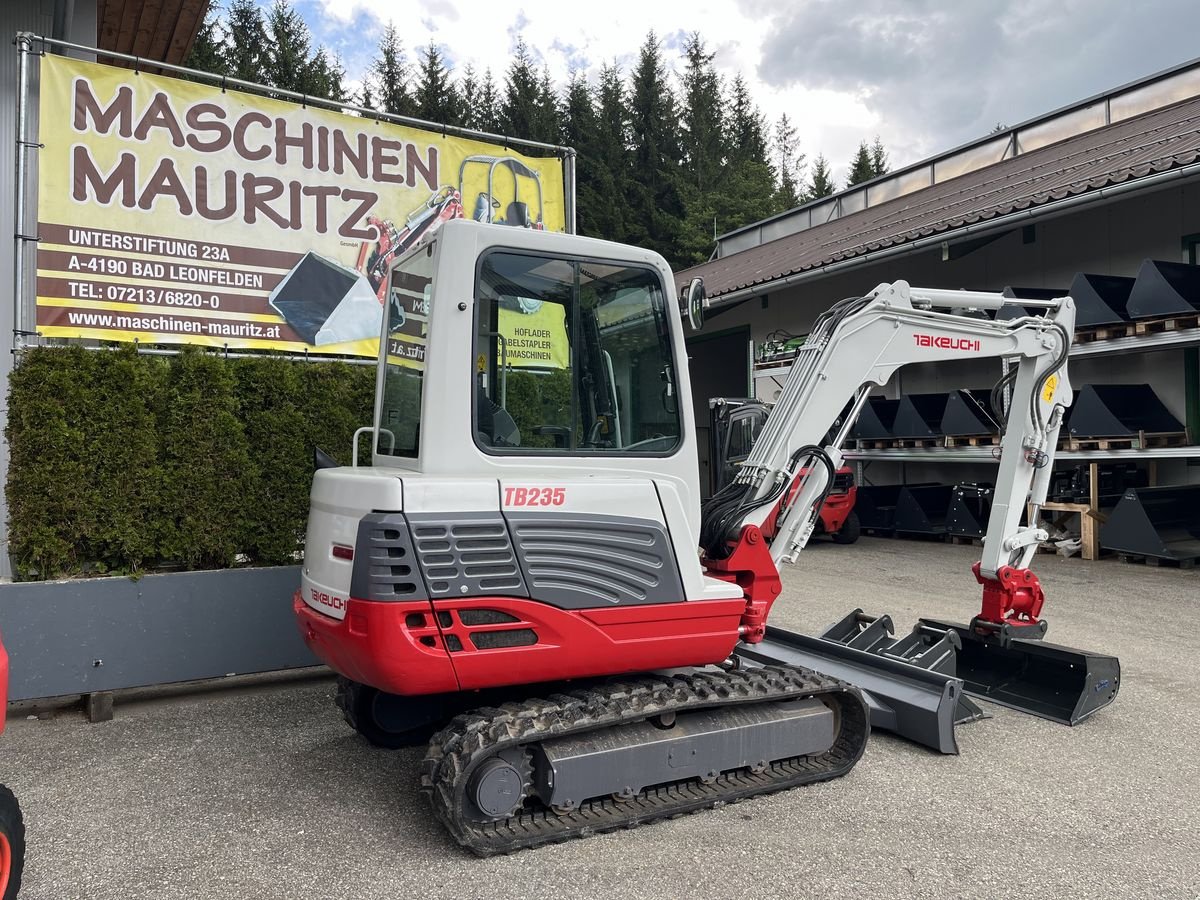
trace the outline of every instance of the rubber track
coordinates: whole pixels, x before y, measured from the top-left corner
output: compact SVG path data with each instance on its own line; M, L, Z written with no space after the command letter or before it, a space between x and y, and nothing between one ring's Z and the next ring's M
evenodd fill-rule
M763 668L659 677L650 676L459 715L432 739L422 767L421 790L430 798L435 814L457 841L479 856L489 856L630 827L846 774L863 754L869 733L868 710L859 692L845 683L799 667L769 666ZM642 720L665 713L819 696L835 708L839 732L832 748L822 753L775 762L759 775L744 769L724 774L708 785L694 779L647 789L629 800L600 799L588 801L569 813L559 814L547 809L523 809L510 818L494 822L473 821L465 815L467 785L474 768L503 749Z

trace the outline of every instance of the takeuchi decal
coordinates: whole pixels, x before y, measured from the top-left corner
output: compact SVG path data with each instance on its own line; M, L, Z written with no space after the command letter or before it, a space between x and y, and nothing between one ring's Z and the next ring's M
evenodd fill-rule
M943 336L938 336L916 333L914 336L918 347L925 347L972 352L977 352L981 350L981 343L980 339L960 338L954 338Z

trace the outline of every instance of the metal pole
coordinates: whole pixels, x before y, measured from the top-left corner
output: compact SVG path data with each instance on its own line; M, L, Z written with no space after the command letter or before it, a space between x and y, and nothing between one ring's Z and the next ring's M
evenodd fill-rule
M29 35L21 33L16 38L19 57L16 139L14 262L14 320L13 349L24 348L24 335L26 331L24 303L24 253L25 201L26 101L28 76L27 62L31 44Z
M568 150L564 160L565 200L566 205L565 214L566 221L565 226L567 232L573 234L577 233L576 206L576 154L574 150Z

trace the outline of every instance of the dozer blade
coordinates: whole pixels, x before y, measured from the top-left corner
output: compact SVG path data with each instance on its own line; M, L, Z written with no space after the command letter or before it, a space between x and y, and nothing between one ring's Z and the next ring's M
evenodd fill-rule
M961 679L839 643L768 626L764 640L758 643L739 645L734 652L735 657L751 666L783 664L811 669L853 685L861 690L869 706L871 726L889 731L946 754L958 754L954 730L955 722L979 717L983 714L963 695L964 687Z
M920 624L958 634L962 644L957 653L957 676L963 680L967 692L988 701L1064 724L1074 725L1113 701L1118 693L1120 681L1120 664L1116 657L1063 646L1040 640L1013 638L1005 640L992 636L978 634L967 625L923 619Z

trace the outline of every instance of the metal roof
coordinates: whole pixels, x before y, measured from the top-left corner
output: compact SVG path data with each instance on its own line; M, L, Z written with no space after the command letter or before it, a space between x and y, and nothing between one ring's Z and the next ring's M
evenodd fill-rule
M945 234L1024 211L1035 216L1040 208L1116 185L1135 187L1140 179L1200 163L1200 96L1083 133L959 176L892 200L680 272L679 283L701 275L711 299L799 274Z

